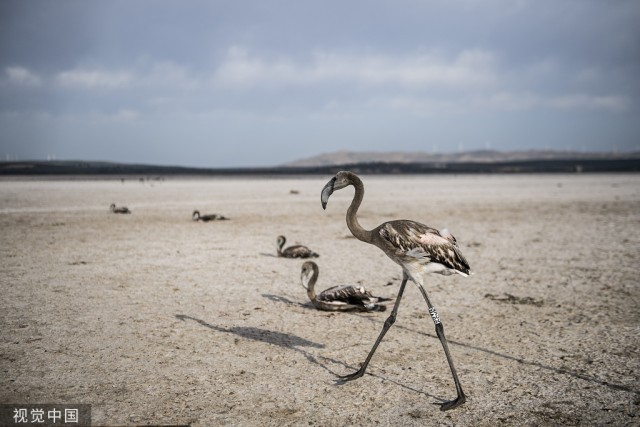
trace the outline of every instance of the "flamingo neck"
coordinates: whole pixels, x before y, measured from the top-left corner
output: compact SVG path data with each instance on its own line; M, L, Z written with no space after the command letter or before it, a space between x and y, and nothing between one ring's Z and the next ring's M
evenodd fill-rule
M355 193L352 201L347 211L346 221L348 227L351 232L358 240L370 243L371 241L371 231L365 230L359 223L357 216L357 212L363 200L364 194L364 187L362 181L356 176L352 174L351 181L355 189Z
M307 290L307 295L311 301L316 300L316 289L315 291L316 282L318 279L318 273L317 269L313 268L312 267L310 275L303 272L302 275L302 287Z
M317 280L317 274L313 273L311 277L307 279L308 278L302 279L307 283L303 283L303 285L306 289L307 290L307 294L310 300L315 300L316 298L315 288L315 284Z

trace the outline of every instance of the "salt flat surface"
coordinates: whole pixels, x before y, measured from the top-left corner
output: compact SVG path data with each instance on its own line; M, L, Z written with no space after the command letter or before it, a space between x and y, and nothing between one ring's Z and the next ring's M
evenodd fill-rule
M336 386L336 376L352 372L364 360L388 313L326 313L313 309L300 282L301 260L275 258L276 235L285 234L289 244L304 244L320 254L318 290L345 283L363 284L380 296L395 296L402 276L400 268L376 248L351 238L344 217L354 191L350 188L336 192L323 212L319 192L330 177L175 179L147 181L0 180L0 403L91 403L94 425L174 424L209 425L556 425L637 425L640 400L640 295L637 272L640 261L640 175L476 175L468 176L363 176L366 193L358 218L366 229L392 219L411 219L452 231L472 268L473 276L427 277L427 289L440 314L468 403L457 409L442 413L435 404L456 397L445 357L418 289L408 285L396 322L381 345L362 379ZM204 223L191 222L191 211L228 215L231 221ZM132 215L113 215L107 209L112 202L130 207Z

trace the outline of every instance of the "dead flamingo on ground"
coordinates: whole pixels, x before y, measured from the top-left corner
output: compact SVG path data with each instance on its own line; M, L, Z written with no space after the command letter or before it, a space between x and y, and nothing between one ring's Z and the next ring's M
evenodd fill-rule
M302 245L293 245L283 249L286 242L286 238L281 235L277 237L277 257L294 258L312 258L319 257L319 254L318 254L307 247Z
M110 205L110 209L112 213L119 214L131 214L131 211L125 206L117 207L114 202Z
M227 220L230 219L222 215L216 214L199 215L201 214L198 210L194 210L192 214L192 220L197 222L198 221L206 222L218 220Z
M307 290L307 294L312 303L317 309L327 311L364 311L368 312L377 311L386 311L386 306L378 303L392 301L391 298L376 297L368 290L362 286L352 285L345 285L335 286L327 289L318 294L315 291L315 287L319 274L319 269L316 263L312 261L308 261L303 264L301 272L301 278L302 286Z

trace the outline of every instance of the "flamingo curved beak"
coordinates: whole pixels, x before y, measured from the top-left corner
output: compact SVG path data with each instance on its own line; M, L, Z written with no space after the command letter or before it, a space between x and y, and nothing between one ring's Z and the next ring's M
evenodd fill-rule
M334 185L337 177L333 177L323 188L321 194L321 201L323 209L326 209L326 206L329 198L334 191Z

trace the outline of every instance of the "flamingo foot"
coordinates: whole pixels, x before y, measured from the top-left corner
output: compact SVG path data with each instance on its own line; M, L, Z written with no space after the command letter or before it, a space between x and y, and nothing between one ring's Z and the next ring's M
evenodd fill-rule
M339 376L339 379L336 381L340 384L343 384L349 381L351 381L359 378L363 376L365 371L362 368L357 371L351 374L345 375L343 376Z
M440 405L440 410L443 411L447 411L455 408L461 405L466 402L466 397L463 393L454 400L438 404Z

